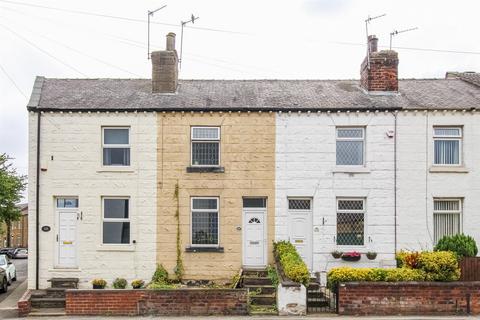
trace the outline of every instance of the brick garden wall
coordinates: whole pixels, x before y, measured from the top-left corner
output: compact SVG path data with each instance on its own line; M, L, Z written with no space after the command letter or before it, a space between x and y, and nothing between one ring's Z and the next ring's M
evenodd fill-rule
M29 290L27 290L23 295L17 302L18 314L19 317L25 317L30 313L31 309L31 291Z
M247 302L247 290L233 289L185 289L173 290L167 289L165 290L67 290L66 295L66 311L67 315L113 315L117 316L146 315L176 316L201 315L245 315L248 313Z
M472 314L480 314L480 282L406 282L390 283L384 282L372 283L366 282L362 283L358 282L354 282L339 285L338 312L341 315L439 315Z

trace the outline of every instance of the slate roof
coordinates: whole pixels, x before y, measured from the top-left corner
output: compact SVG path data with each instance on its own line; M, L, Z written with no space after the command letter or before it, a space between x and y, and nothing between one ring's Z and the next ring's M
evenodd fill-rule
M480 87L460 79L405 79L399 81L399 93L386 95L370 95L360 88L358 80L181 80L176 94L151 94L151 79L54 79L37 77L28 107L29 110L73 110L77 111L134 110L196 111L223 110L326 110L409 109L467 109L480 108Z

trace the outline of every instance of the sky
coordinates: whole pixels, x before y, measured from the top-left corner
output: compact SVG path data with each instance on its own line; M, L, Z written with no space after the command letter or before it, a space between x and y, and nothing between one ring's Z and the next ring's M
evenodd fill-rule
M200 18L184 29L183 53L180 79L358 79L360 65L365 55L365 18L387 14L368 23L369 33L379 36L379 49L388 49L390 32L417 27L419 29L401 34L393 38L393 47L399 54L399 78L443 78L446 71L480 71L480 43L478 39L480 2L476 0L402 0L261 0L82 0L0 0L0 152L10 155L19 172L26 175L28 162L28 132L26 107L36 75L54 78L150 78L151 65L147 57L147 11L168 5L153 15L150 38L152 50L164 49L167 32L177 33L177 51L180 49L180 21L189 20L192 14Z

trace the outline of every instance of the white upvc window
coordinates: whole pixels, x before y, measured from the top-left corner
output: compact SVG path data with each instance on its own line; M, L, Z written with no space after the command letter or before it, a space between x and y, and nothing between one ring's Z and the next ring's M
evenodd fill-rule
M218 247L219 243L219 197L191 197L191 245L194 247Z
M364 246L365 230L365 198L337 198L337 232L336 241L337 245L352 246Z
M443 236L450 235L448 236L458 234L462 232L462 203L461 199L434 199L434 208L433 212L434 218L434 241L435 245Z
M433 137L434 145L434 157L433 161L434 165L447 166L460 166L462 162L462 127L434 127Z
M130 199L127 197L103 197L102 202L103 202L102 225L102 244L130 244L130 232L131 228L130 223Z
M191 127L191 165L194 166L211 167L215 167L220 165L220 127L202 127L198 126L196 127Z
M336 127L336 165L343 166L363 166L365 163L365 127Z
M130 127L102 127L102 141L103 163L104 166L130 166Z

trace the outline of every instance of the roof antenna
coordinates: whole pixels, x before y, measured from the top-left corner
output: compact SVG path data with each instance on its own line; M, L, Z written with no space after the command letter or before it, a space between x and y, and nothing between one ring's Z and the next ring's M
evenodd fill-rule
M150 59L150 20L156 12L166 7L168 5L164 5L152 11L148 10L147 13L147 22L148 26L147 33L147 59Z
M386 16L386 14L382 14L382 15L371 17L369 15L365 21L366 32L367 48L367 64L369 70L370 68L370 46L369 39L368 24L373 20Z
M397 31L399 30L395 30L390 33L390 44L389 49L392 50L392 42L393 36L395 36L401 33L417 30L419 28L417 27L413 27L415 28L411 28L403 30Z
M181 35L180 50L179 67L181 68L182 59L183 47L183 40L184 26L189 23L190 23L194 24L195 20L199 19L199 17L195 17L192 13L190 20L185 21L181 21Z

